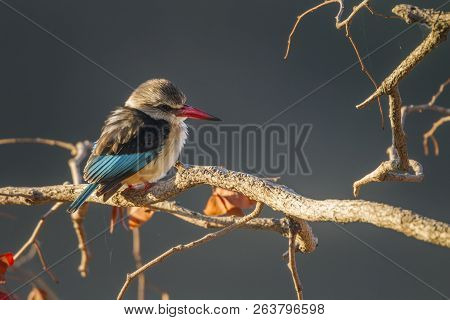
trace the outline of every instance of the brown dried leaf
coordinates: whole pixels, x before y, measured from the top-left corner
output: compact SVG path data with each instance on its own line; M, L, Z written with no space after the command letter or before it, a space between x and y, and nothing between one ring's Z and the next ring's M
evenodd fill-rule
M128 225L131 230L137 228L141 227L142 225L152 218L155 212L155 211L145 207L130 207L132 208L128 208Z
M236 192L220 188L215 188L215 192L222 197L227 199L230 203L237 207L242 209L246 209L250 208L255 205L256 205L256 201L249 199L248 197Z
M204 209L204 213L209 216L223 215L224 214L229 215L240 216L244 216L244 213L242 209L246 209L254 206L256 202L241 194L236 192L216 187L213 191Z
M14 264L14 255L10 252L6 252L8 253L0 254L0 284L5 284L6 282L5 278L5 274L8 268Z

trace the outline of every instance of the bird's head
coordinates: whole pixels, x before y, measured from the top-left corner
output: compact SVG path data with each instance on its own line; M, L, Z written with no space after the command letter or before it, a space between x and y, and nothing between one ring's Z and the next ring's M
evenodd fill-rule
M186 104L186 98L182 91L177 88L173 83L165 79L152 79L141 84L129 97L125 104L126 106L138 109L157 119L162 119L173 122L174 121L182 121L188 118L200 119L216 121L220 121L221 120L197 108L195 108Z

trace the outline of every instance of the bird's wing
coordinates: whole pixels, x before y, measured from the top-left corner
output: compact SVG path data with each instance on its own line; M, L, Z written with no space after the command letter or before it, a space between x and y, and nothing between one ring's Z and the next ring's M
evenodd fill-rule
M126 107L120 107L112 113L106 121L100 137L95 146L95 148L84 169L84 179L90 183L97 183L111 185L115 185L136 173L157 157L158 154L161 150L168 135L170 127L168 122L164 120L156 120L150 117L145 113L135 109Z

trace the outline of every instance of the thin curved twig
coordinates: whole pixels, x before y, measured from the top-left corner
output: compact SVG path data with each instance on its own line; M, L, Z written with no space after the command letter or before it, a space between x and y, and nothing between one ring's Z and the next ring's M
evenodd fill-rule
M402 4L394 7L392 12L409 24L419 22L427 25L431 31L427 36L383 81L375 92L362 102L355 107L361 110L375 99L385 94L389 94L393 89L397 87L401 80L407 75L435 48L442 42L446 40L447 34L450 28L450 13L431 9L422 9L414 6Z
M404 106L401 109L401 125L404 129L405 124L406 116L411 113L415 112L432 111L439 113L444 116L438 120L433 124L432 128L423 134L423 146L425 155L429 155L429 147L428 143L430 138L434 146L435 155L438 156L439 154L439 145L437 140L434 135L435 131L443 124L449 121L450 117L450 109L439 106L435 104L438 98L443 92L445 88L450 82L450 77L445 82L440 85L437 91L431 98L429 102L425 104Z
M45 223L47 218L54 214L64 203L65 202L57 202L42 216L37 224L34 229L32 233L28 239L22 246L14 255L14 260L18 260L29 247L35 242Z
M437 140L434 135L437 129L442 125L447 122L450 122L450 116L446 116L441 118L433 124L431 128L426 132L424 133L423 138L423 146L425 155L429 155L429 150L428 143L429 139L431 139L433 143L434 146L435 156L439 156L439 145Z
M42 144L52 146L54 146L65 149L71 152L71 155L75 156L77 152L76 147L71 143L53 139L35 138L9 138L5 139L0 139L0 145L7 144Z
M135 261L136 269L137 269L141 268L143 264L142 259L141 252L140 229L141 228L135 228L132 230L133 244L133 251L132 249L134 259ZM145 292L146 280L145 275L146 274L142 273L138 276L137 299L138 300L145 300Z
M207 216L202 214L180 206L173 201L163 201L150 205L149 208L168 213L182 220L203 228L221 228L237 223L240 218L233 216L220 217L214 216ZM256 218L239 227L254 230L263 230L275 232L286 238L289 238L289 219L287 218L278 219L270 218ZM305 253L310 253L314 251L318 244L318 240L308 223L304 220L298 219L297 224L301 226L299 232L296 236L296 250Z
M343 0L327 0L309 9L297 17L297 19L292 28L289 35L287 43L286 51L284 59L287 59L290 50L292 38L301 20L307 15L313 12L326 5L334 3L339 3L339 10L335 18L336 22L335 25L337 30L339 30L345 26L345 35L354 50L362 71L368 78L371 82L376 90L379 88L377 83L366 67L360 54L357 46L351 35L350 30L350 26L354 17L362 8L365 8L374 15L374 11L369 7L369 0L364 0L356 6L354 7L352 11L349 15L345 20L341 21L341 17L344 10L344 4ZM382 107L380 98L377 98L381 120L381 125L384 130L384 115Z
M198 246L202 244L218 238L227 234L232 231L236 229L240 226L257 217L261 212L263 207L262 203L258 202L253 212L241 218L235 223L220 230L216 232L210 233L197 240L191 242L187 244L183 244L173 247L154 259L144 265L132 273L127 274L126 280L123 285L117 297L117 300L121 300L123 297L130 283L139 275L155 265L162 262L170 256L178 252L184 251Z
M294 34L300 22L303 18L304 17L322 7L333 3L339 3L340 5L341 10L340 8L338 15L337 14L336 19L338 21L340 16L341 16L343 8L343 5L342 0L327 0L307 10L298 16L291 30L288 38L286 50L284 58L285 60L288 57L291 45L291 41Z
M435 103L438 98L443 92L446 86L450 84L450 78L448 78L445 82L440 85L438 90L437 91L432 97L428 103L429 108L430 107L434 106Z

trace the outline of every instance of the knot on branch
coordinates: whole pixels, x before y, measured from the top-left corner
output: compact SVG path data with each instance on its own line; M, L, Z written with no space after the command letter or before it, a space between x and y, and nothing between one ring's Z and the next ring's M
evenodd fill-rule
M403 171L399 158L394 159L382 162L376 169L359 180L353 183L353 192L355 197L358 197L361 187L366 184L373 182L395 181L400 182L420 182L424 179L423 169L420 163L414 160L410 159L408 160L409 166L408 171ZM394 150L389 152L395 152Z
M419 8L415 6L406 4L401 4L396 6L392 10L392 12L403 20L408 24L416 23L417 22L425 24L429 27L439 29L444 28L448 28L450 22L450 18L449 14L445 12L432 9L425 9Z

